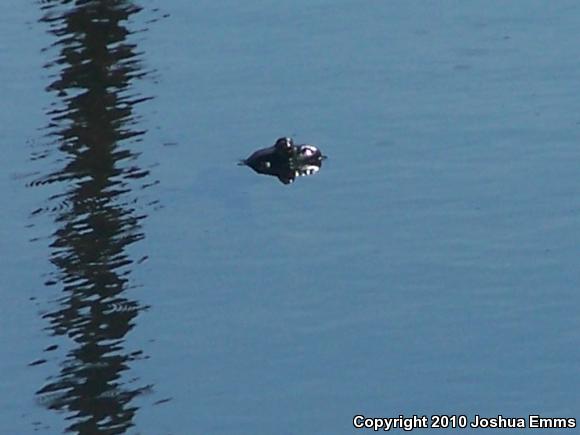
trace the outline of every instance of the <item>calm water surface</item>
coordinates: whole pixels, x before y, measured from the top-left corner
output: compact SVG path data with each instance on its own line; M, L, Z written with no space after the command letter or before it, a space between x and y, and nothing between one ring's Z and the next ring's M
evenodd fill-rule
M0 188L3 199L0 341L0 433L159 434L324 434L353 433L352 416L447 415L580 418L580 358L579 179L580 6L574 1L485 2L349 1L247 2L51 1L10 3L0 25L3 155ZM287 186L235 163L282 135L319 145L329 157L320 173ZM505 429L504 434L533 431Z

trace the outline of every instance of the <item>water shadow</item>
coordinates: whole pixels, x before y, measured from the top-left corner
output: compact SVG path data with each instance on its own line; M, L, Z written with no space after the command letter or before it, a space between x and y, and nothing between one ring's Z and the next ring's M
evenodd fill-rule
M149 170L139 167L137 150L146 132L135 112L135 105L152 98L138 94L133 83L146 75L140 54L128 27L141 8L130 1L120 0L96 1L42 1L42 24L48 28L54 42L47 50L56 53L55 60L45 67L53 75L47 91L58 96L47 111L46 149L33 155L45 169L42 176L30 183L31 187L43 186L52 192L46 206L41 207L32 214L47 213L53 218L55 229L50 238L51 262L55 267L54 273L46 282L46 286L58 286L58 298L43 314L56 344L44 349L52 356L62 348L62 355L56 358L60 369L36 392L39 402L50 409L64 411L68 431L83 434L109 434L124 433L131 427L138 409L134 399L153 387L130 373L135 360L147 357L142 349L128 350L126 339L141 312L147 308L136 299L132 290L138 286L131 279L132 268L143 259L133 259L127 248L145 237L142 225L151 206L142 202L142 189L152 184Z

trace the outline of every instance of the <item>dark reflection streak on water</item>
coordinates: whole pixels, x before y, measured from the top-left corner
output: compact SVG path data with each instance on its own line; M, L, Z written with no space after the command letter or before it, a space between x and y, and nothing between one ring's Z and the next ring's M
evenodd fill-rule
M141 140L146 131L138 126L138 119L134 113L135 105L151 99L132 92L132 82L144 75L136 45L128 42L131 33L124 24L142 9L127 0L79 1L42 1L43 23L56 40L46 52L57 51L57 58L45 67L55 75L47 90L59 97L48 110L47 149L42 152L35 151L31 158L57 168L29 183L29 187L60 186L61 192L49 196L49 205L35 210L31 214L49 213L53 215L56 228L51 238L51 261L56 267L55 275L45 281L47 286L61 286L60 296L43 316L49 323L48 329L52 335L66 337L71 340L70 351L61 357L59 374L51 377L37 392L38 401L50 409L65 411L69 431L84 434L105 434L124 433L131 427L138 408L132 402L135 397L151 390L151 386L128 375L132 361L146 357L142 350L132 351L125 348L125 336L134 327L138 314L146 307L124 295L131 288L130 273L135 262L126 251L128 246L144 238L141 225L145 215L134 192L156 183L149 179L149 171L140 168L137 161L138 153L132 150ZM55 358L57 345L45 349L48 358ZM41 358L32 365L44 363Z

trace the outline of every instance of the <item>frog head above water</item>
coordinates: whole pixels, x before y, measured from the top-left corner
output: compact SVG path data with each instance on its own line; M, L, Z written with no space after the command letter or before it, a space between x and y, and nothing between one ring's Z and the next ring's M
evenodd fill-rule
M319 171L322 165L322 161L326 158L316 146L307 144L295 145L292 139L287 137L282 137L277 140L273 146L255 151L248 158L241 161L240 165L250 166L256 173L276 176L284 184L291 184L297 176L305 176L314 174Z

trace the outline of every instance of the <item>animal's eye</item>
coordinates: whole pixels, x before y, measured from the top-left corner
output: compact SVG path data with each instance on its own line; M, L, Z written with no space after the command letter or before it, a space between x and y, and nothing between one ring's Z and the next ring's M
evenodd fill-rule
M301 154L308 157L314 155L316 150L314 147L306 146L301 149Z
M275 146L279 149L288 149L292 148L292 139L290 138L281 138L277 140Z

